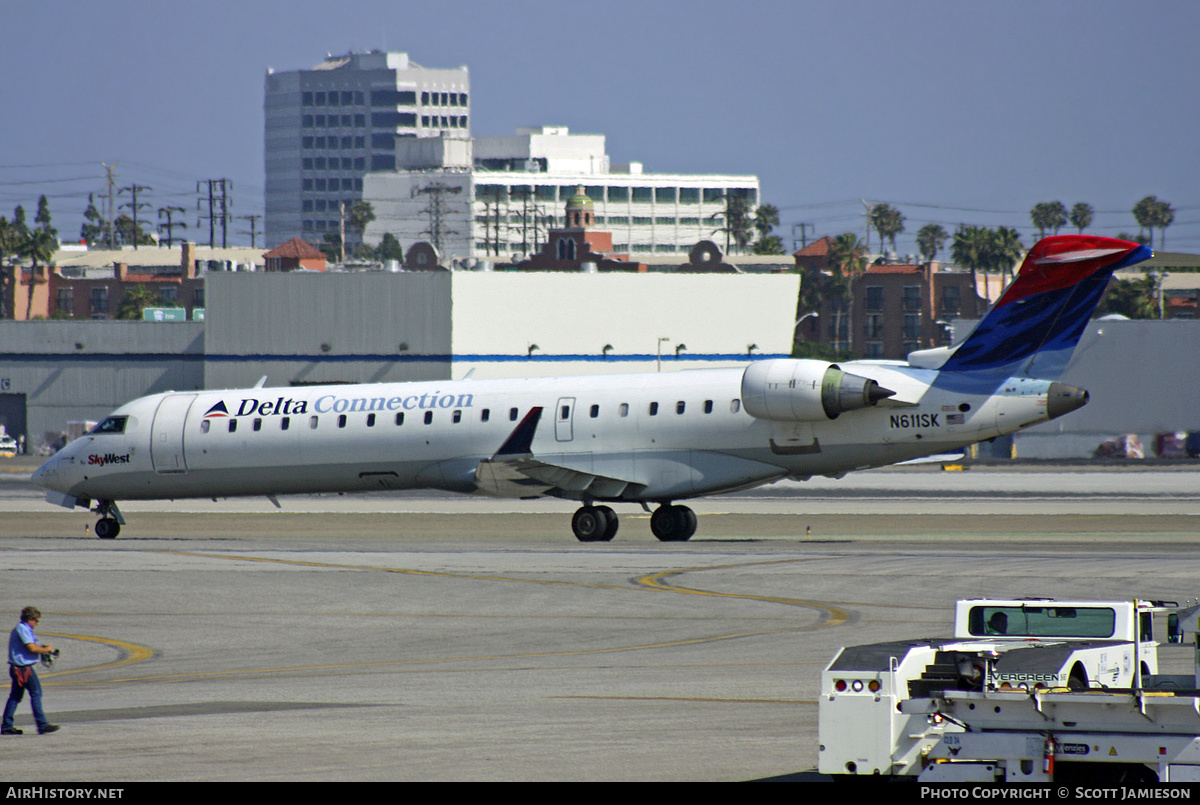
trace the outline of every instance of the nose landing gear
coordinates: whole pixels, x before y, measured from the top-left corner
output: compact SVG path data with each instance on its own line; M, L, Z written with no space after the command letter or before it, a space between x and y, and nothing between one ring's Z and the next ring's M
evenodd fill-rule
M119 534L124 521L115 501L100 500L91 511L101 516L95 526L95 533L98 539L115 539Z

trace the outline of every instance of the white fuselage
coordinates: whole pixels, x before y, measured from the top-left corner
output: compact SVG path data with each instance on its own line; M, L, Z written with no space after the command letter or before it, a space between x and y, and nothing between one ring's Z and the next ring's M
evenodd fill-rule
M940 381L937 371L895 365L856 363L844 367L896 392L892 400L830 418L783 422L754 418L743 403L743 369L704 370L657 374L298 387L164 393L131 401L112 414L125 419L120 432L93 432L69 444L35 473L35 483L80 500L156 499L425 488L518 495L479 483L477 467L494 454L533 407L544 409L529 450L538 461L582 480L530 491L581 500L670 501L749 487L791 476L833 475L951 450L1046 420L1048 381L1011 378L971 384Z

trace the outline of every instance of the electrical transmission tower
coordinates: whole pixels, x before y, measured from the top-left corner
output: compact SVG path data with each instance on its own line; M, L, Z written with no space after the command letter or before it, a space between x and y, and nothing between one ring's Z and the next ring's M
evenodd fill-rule
M200 180L197 184L197 193L202 195L197 201L197 208L200 213L199 217L201 221L207 219L209 223L209 248L215 248L215 226L220 221L222 248L227 248L227 230L231 215L232 200L229 196L234 186L231 179L222 178L218 179ZM207 215L203 214L205 200L201 190L201 186L207 184ZM197 227L201 226L198 220Z
M445 196L449 194L457 194L462 192L462 188L435 182L422 188L414 188L411 193L414 198L419 195L428 196L430 201L429 206L421 211L421 215L427 215L429 219L429 227L421 233L428 235L440 256L443 252L443 240L448 235L460 234L457 230L448 228L444 222L447 211Z

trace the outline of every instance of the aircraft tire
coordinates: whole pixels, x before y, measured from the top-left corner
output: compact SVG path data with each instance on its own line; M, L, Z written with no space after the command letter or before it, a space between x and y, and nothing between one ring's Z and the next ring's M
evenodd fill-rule
M577 510L572 519L572 529L577 539L582 542L603 541L609 529L609 519L604 511L599 508L590 506L584 506Z
M95 533L98 539L115 539L118 535L120 531L120 523L114 518L105 517L96 522L95 529Z
M619 524L619 518L615 511L609 506L600 506L595 509L601 513L607 520L606 528L602 536L598 537L598 541L611 541L615 536L618 530Z
M663 542L686 541L695 533L697 522L694 512L686 506L664 504L654 511L651 518L651 528L656 538Z

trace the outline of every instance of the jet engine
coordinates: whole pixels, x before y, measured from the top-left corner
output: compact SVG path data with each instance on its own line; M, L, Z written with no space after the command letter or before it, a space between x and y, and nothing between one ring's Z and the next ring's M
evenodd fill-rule
M797 359L771 359L752 363L745 371L741 385L742 400L747 412L756 418L777 421L804 421L833 420L844 412L870 407L897 393L878 385L874 380L846 372L836 365L819 360Z

